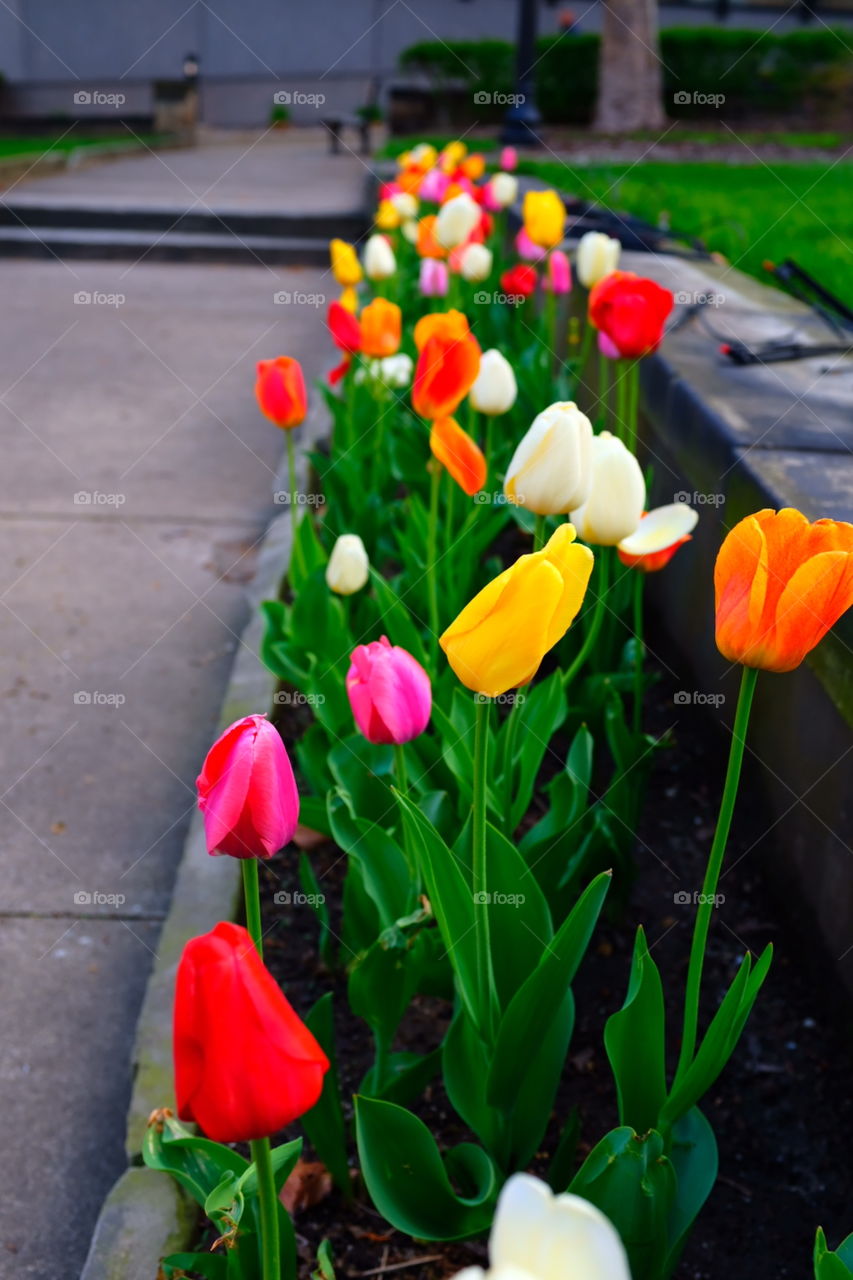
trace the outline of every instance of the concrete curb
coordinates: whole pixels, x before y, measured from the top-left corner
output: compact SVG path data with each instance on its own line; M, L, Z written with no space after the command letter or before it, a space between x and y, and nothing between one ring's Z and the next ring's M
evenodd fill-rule
M172 1002L176 968L183 947L190 938L211 929L218 921L235 919L241 905L241 871L236 859L208 856L200 813L195 815L185 843L169 911L162 928L137 1027L131 1062L134 1082L127 1120L126 1145L129 1167L110 1190L99 1215L80 1280L155 1280L161 1257L191 1246L196 1236L199 1212L170 1177L141 1166L141 1145L150 1112L159 1107L174 1106L171 1038ZM258 659L262 627L259 603L276 595L291 550L291 522L284 510L269 524L259 551L257 568L246 594L251 615L241 640L221 708L220 728L245 715L270 708L275 680ZM325 406L316 404L303 425L297 471L301 489L310 473L306 452L328 428ZM283 467L274 489L287 489Z

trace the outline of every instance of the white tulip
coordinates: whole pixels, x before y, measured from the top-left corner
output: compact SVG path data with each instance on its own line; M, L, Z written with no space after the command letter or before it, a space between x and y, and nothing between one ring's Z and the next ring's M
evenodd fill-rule
M592 482L587 500L573 511L570 517L580 538L589 543L608 546L617 544L635 532L641 520L645 504L645 482L638 460L617 437L608 432L603 432L592 440Z
M409 243L416 244L419 236L419 228L417 220L413 219L406 219L401 226L401 230L404 237Z
M446 249L451 249L465 242L480 222L482 214L480 207L467 192L462 192L442 205L437 216L435 226L435 236L439 244Z
M463 249L460 262L460 273L466 281L473 283L483 281L491 274L493 258L491 250L482 243L472 242Z
M573 1194L554 1195L542 1181L527 1174L515 1174L506 1183L499 1198L489 1244L490 1271L477 1267L469 1267L458 1273L455 1280L485 1280L486 1275L495 1280L631 1280L625 1249L615 1228L606 1216L589 1202Z
M506 208L515 202L518 194L518 179L510 173L498 172L492 176L489 183L490 193L495 204L502 208Z
M592 479L593 428L589 420L573 402L557 402L538 415L518 445L510 462L504 486L505 493L511 501L539 515L565 514L587 501Z
M587 288L591 288L615 270L618 264L622 247L620 241L601 232L589 231L579 239L576 254L576 273L581 283Z
M419 204L417 197L411 193L403 191L399 191L390 196L390 202L403 220L409 220L415 218L418 212Z
M396 261L394 253L388 241L383 235L375 234L370 236L366 243L363 258L364 272L370 280L383 280L393 275L396 270Z
M680 502L656 508L643 515L635 531L619 542L619 550L632 557L643 557L656 554L672 547L690 535L698 522L698 513L686 504Z
M354 534L343 534L338 537L333 548L326 570L326 583L335 594L350 595L362 589L367 583L369 576L369 559L361 538Z
M517 396L517 386L513 368L498 349L490 349L482 353L478 375L469 393L469 401L475 411L491 416L495 416L505 413L512 408Z
M413 371L413 362L412 357L405 353L398 353L373 362L377 366L375 374L378 380L388 387L400 388L408 386L411 382Z

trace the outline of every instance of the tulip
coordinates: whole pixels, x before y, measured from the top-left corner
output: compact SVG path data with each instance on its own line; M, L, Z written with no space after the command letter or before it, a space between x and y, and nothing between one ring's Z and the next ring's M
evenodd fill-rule
M361 326L357 317L339 301L333 301L329 306L327 314L327 324L334 342L339 349L350 355L357 353L361 350L362 341Z
M427 340L420 352L416 366L412 396L412 405L417 414L430 420L451 416L470 389L478 374L480 362L480 346L471 334L456 337L437 332Z
M401 745L420 735L428 724L431 712L431 684L427 673L411 654L399 646L392 646L384 635L380 641L358 646L351 655L351 664L346 679L346 688L356 725L370 743Z
M401 341L402 319L400 307L379 296L362 310L360 321L362 351L365 356L379 358L391 356L397 352Z
M461 140L457 140L450 143L443 149L438 158L438 162L444 171L451 174L457 169L462 162L467 152L467 147Z
M488 277L492 269L493 256L491 250L482 243L473 242L468 244L462 249L460 263L460 273L466 281L473 283L480 282Z
M608 432L603 432L592 440L592 476L588 496L580 506L572 511L571 518L577 529L578 535L587 542L607 546L615 545L635 532L641 520L645 503L645 483L639 463L622 441Z
M255 389L257 401L262 413L282 429L289 429L300 425L307 413L307 396L302 370L298 361L291 357L282 356L277 358L258 362Z
M429 339L434 336L440 336L449 340L463 338L470 336L470 327L466 314L454 309L444 312L431 313L421 318L416 324L414 330L414 339L416 347L421 352Z
M587 1200L569 1193L554 1196L549 1187L538 1179L526 1174L515 1174L506 1183L499 1198L489 1244L490 1271L472 1265L457 1273L455 1280L574 1280L631 1280L626 1253L618 1233L608 1218Z
M635 532L624 539L618 545L619 560L629 567L636 568L643 572L654 572L663 569L670 561L681 546L691 540L691 533L698 521L698 514L685 503L676 503L654 509L643 515Z
M374 234L369 237L366 243L363 257L364 271L368 278L374 281L380 281L390 277L396 272L396 261L394 253L388 240L382 235Z
M518 192L518 179L509 172L498 172L491 177L489 184L490 197L498 208L505 208L513 204L517 198Z
M517 396L517 385L513 368L498 349L490 349L482 354L478 375L470 390L469 397L472 408L477 412L492 416L502 415L510 410L514 404Z
M473 598L439 639L457 678L468 688L487 697L498 697L509 689L529 683L547 652L563 637L581 606L594 562L590 549L575 542L575 529L568 523L560 525L542 550L521 557Z
M396 191L389 198L391 204L399 215L401 221L408 221L414 219L417 215L419 204L418 198L414 195L408 192L402 191Z
M330 1062L312 1034L301 1021L257 953L245 928L223 921L208 933L190 940L184 948L177 970L174 1012L173 1045L177 1108L180 1119L197 1123L208 1138L223 1143L255 1141L275 1133L309 1111L319 1099Z
M358 312L358 294L355 288L350 286L343 289L340 296L337 300L340 306L354 315Z
M450 199L442 205L435 223L435 236L439 244L446 249L450 249L465 242L480 222L481 212L479 205L467 193L463 192Z
M210 748L196 783L199 808L202 812L208 852L212 855L224 854L243 859L271 857L289 843L297 826L299 814L299 796L287 752L277 731L264 716L255 714L234 722Z
M500 169L511 172L517 167L518 157L516 149L511 146L506 146L501 150L500 161Z
M364 382L368 377L390 388L402 388L411 384L413 369L413 360L406 352L397 354L379 359L374 359L367 362L365 367L356 371L355 378L357 383Z
M520 258L525 262L537 263L543 260L546 256L547 251L533 241L522 226L515 238L515 248Z
M484 174L486 165L485 158L481 153L472 153L463 160L461 167L463 173L467 178L473 182L477 182Z
M429 215L420 219L418 226L418 235L416 245L418 254L423 258L439 259L446 257L446 250L437 240L435 232L437 220L437 215Z
M417 244L419 232L418 223L415 219L408 219L402 223L401 230L402 235L408 243L415 245Z
M725 538L717 558L715 570L716 617L716 643L725 658L749 667L784 673L797 667L853 602L853 524L826 519L810 523L801 512L788 507L777 512L767 508L740 521Z
M568 257L564 252L558 249L553 249L548 258L548 267L544 285L555 295L567 295L571 290L571 271Z
M431 169L425 176L418 192L419 200L439 205L449 185L449 177L439 169Z
M354 245L337 238L332 240L330 244L331 267L335 280L343 287L351 287L356 285L362 280L362 271Z
M656 350L663 337L665 321L675 303L672 292L653 281L628 272L614 271L593 287L589 297L589 319L594 326L608 336L624 359L638 359Z
M381 231L393 231L400 225L401 217L393 202L389 199L381 199L374 218L374 225Z
M451 416L433 421L430 436L430 447L434 456L447 470L454 480L468 496L472 496L484 487L487 474L487 463L482 451L476 443Z
M535 291L538 279L535 267L519 263L504 272L500 278L501 287L505 293L513 298L525 299L531 296Z
M617 268L621 252L620 240L607 236L604 232L588 231L579 240L576 253L576 268L578 277L582 285L589 289L597 284Z
M412 162L421 165L425 170L430 169L438 162L438 152L434 145L429 143L424 142L416 145L410 153Z
M423 297L445 297L449 289L449 274L447 264L435 258L425 257L421 259L419 281L420 291Z
M362 589L369 579L369 560L362 539L356 534L343 534L337 538L328 563L325 576L327 584L334 593L341 595L351 595Z
M604 331L598 331L597 338L598 349L601 355L608 359L615 360L621 359L621 355L618 349Z
M509 500L539 515L565 514L583 505L587 500L592 482L593 431L590 421L573 402L559 402L552 405L537 416L515 450L505 479L504 490Z
M525 194L523 204L523 217L524 227L531 240L540 247L548 249L555 247L562 241L567 213L565 206L555 190L529 191Z

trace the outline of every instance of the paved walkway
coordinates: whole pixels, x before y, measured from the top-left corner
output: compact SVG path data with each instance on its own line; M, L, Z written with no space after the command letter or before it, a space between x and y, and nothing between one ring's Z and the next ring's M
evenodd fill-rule
M246 614L243 584L252 571L254 547L271 513L282 436L257 413L252 394L255 360L286 351L303 359L311 376L326 354L320 310L274 304L276 292L321 293L330 286L318 271L164 264L4 261L0 263L4 296L15 299L0 356L0 426L6 446L0 477L0 699L5 713L0 752L0 1089L7 1185L0 1203L0 1279L77 1280L101 1200L124 1167L123 1143L132 1033L194 801L193 781L216 724L218 708ZM35 184L62 195L64 183L83 199L120 188L126 200L150 198L159 162L150 155ZM233 197L234 147L185 155L183 171L201 187L219 182ZM362 171L341 156L318 189L347 209L358 204ZM311 174L325 172L326 158L305 151L300 199L309 200ZM242 198L248 201L254 172L248 161Z

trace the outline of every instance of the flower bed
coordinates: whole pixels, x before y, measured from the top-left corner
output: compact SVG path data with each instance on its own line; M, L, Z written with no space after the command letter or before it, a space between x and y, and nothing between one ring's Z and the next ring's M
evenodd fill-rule
M522 231L509 248L504 214L516 196L511 153L486 181L484 161L455 143L439 155L425 146L401 158L399 178L384 189L361 263L350 245L332 242L332 269L344 292L329 310L329 331L342 356L325 393L334 424L329 453L315 453L316 493L297 490L294 435L307 410L302 370L287 356L260 363L256 391L261 410L287 434L294 544L280 598L266 603L263 660L281 680L274 723L257 714L235 723L211 749L198 783L209 851L242 860L248 930L225 923L188 945L178 971L175 1022L176 1090L180 1120L199 1123L201 1138L164 1110L151 1117L144 1160L178 1178L212 1222L210 1248L163 1260L163 1274L264 1279L353 1267L345 1228L375 1245L412 1237L401 1261L443 1275L468 1264L489 1264L535 1277L660 1280L672 1275L717 1179L716 1087L771 969L772 947L709 950L757 672L793 670L853 600L853 527L789 512L756 512L729 532L714 566L694 566L717 586L717 643L726 662L742 666L741 691L708 863L665 908L645 896L656 880L636 851L679 850L662 805L643 816L648 777L668 744L655 710L643 604L645 577L686 555L697 516L683 503L645 513L646 478L635 455L638 363L661 344L673 296L652 281L617 270L619 245L596 233L581 241L574 266L587 304L579 309L562 243L566 212L556 192L528 192ZM300 998L301 1021L262 961L277 952L264 935L283 909L312 920L316 934L273 967ZM830 1254L820 1233L814 1260L819 1280L850 1274L853 1242ZM692 937L675 958L659 936L664 918L690 912ZM279 1191L298 1219L322 1228L324 1194L337 1226L329 1237L297 1240ZM594 956L608 963L608 992L576 1019L574 992L603 981ZM299 1119L318 1161L306 1167L296 1137L272 1150L269 1138ZM594 428L579 402L594 358L602 387ZM576 1107L589 1063L600 1072L581 1138ZM294 839L284 875L271 859ZM262 915L258 863L273 901Z

